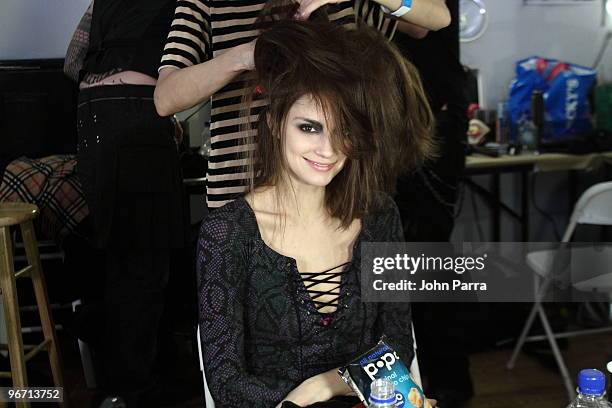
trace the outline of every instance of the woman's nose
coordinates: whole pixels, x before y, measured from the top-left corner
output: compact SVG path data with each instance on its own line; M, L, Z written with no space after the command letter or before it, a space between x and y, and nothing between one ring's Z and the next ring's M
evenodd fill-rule
M335 154L330 138L326 133L322 133L318 139L318 143L316 147L315 152L319 155L326 158L331 157Z

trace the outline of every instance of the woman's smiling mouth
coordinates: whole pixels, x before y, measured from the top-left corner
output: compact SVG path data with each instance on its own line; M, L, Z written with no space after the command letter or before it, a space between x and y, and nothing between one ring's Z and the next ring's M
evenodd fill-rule
M314 169L318 171L325 172L326 172L330 170L334 167L336 163L330 163L326 164L313 161L306 158L303 159Z

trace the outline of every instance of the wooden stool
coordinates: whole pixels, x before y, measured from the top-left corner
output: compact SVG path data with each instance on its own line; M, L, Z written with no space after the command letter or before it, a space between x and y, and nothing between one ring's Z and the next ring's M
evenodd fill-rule
M38 209L34 204L20 203L0 203L0 285L6 322L11 372L0 372L0 377L13 379L13 387L20 388L28 386L27 375L25 363L42 350L47 350L49 357L55 387L63 387L63 379L61 361L53 319L51 315L44 277L42 272L38 248L33 225L33 220L38 214ZM16 278L30 277L32 281L44 336L44 340L41 344L33 346L24 346L22 338L18 299L16 285ZM14 271L12 245L10 233L10 226L20 226L29 265L16 273ZM20 402L16 407L28 407L30 403ZM66 394L63 399L68 399ZM29 351L25 355L24 350Z

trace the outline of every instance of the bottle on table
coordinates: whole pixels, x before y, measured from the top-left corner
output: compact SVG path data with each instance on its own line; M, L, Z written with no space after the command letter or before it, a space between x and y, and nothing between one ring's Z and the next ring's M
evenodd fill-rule
M370 393L369 402L368 408L394 408L396 403L395 386L391 381L384 379L377 379L372 382L370 389Z
M495 125L496 132L496 136L495 141L501 144L505 144L509 142L509 122L507 109L507 103L503 102L499 102L497 107L496 126Z
M531 107L531 117L524 117L519 126L519 140L526 150L537 152L541 144L544 131L545 112L544 97L542 91L536 90L532 92Z
M537 150L540 146L542 142L544 131L545 112L544 97L543 92L539 90L534 90L532 94L532 105L531 103L532 120L535 127L535 149Z
M524 119L519 125L518 132L519 130L519 141L522 146L523 150L528 151L536 151L537 147L537 128L531 119Z
M578 379L578 394L574 400L568 405L568 408L612 408L612 404L605 398L606 381L605 376L601 371L594 369L584 369L579 372Z

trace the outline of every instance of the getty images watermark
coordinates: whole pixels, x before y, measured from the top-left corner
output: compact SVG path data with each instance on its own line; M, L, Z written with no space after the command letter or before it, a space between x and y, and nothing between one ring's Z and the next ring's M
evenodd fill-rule
M481 271L485 270L485 261L488 255L484 254L476 257L452 256L427 256L422 253L417 256L411 256L406 253L398 254L393 257L374 257L372 272L378 276L386 271L394 270L401 271L410 275L439 271L452 272L460 276L466 272ZM386 282L381 279L376 279L373 284L374 290L406 290L410 291L419 290L443 291L456 290L472 290L487 291L487 282L465 282L460 279L452 279L452 282L440 282L435 279L430 280L420 279L420 288L416 280L402 279L398 282Z
M364 243L361 248L362 263L361 287L364 302L532 302L538 299L545 302L598 301L607 301L612 290L612 243L574 243L570 244L548 243L505 242L501 243Z

